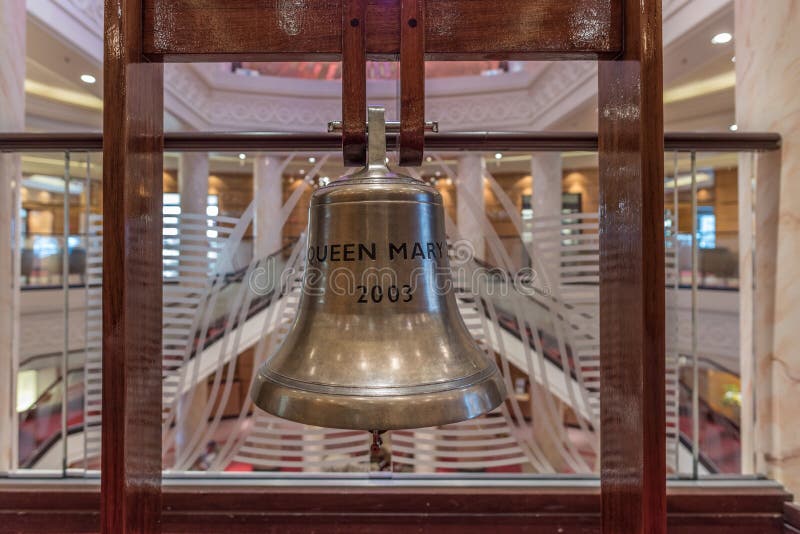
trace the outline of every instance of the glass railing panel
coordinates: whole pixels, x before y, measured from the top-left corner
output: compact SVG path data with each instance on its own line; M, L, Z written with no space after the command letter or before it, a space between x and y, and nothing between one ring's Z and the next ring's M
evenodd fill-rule
M164 271L163 424L165 470L174 475L186 472L222 472L238 476L282 476L294 473L321 475L335 472L491 476L495 475L596 476L598 467L599 411L598 173L596 153L569 152L536 163L525 153L485 154L478 199L470 206L458 196L464 163L459 154L433 154L421 169L409 172L433 185L443 195L460 309L470 329L505 372L512 399L500 410L479 420L443 428L386 433L380 448L371 451L369 434L307 427L270 417L254 407L247 396L255 371L282 341L295 315L303 273L309 195L344 171L334 154L262 155L212 152L207 155L208 193L199 212L186 211L177 190L183 153L165 155L163 242ZM101 210L99 154L61 153L24 159L23 172L35 175L39 165L61 166L63 175L46 183L70 192L66 219L63 197L52 202L50 218L70 222L42 230L33 181L22 203L27 223L20 242L21 303L17 458L21 469L95 475L100 460L100 376ZM667 318L667 451L670 476L685 477L741 473L738 281L738 252L736 155L696 153L692 188L692 153L666 154L665 211ZM271 166L280 170L268 179L281 201L268 209L252 203L260 171ZM552 206L535 202L533 170L542 173L558 162ZM258 215L275 223L267 249L259 238ZM460 255L466 242L471 254L466 261ZM474 223L465 230L459 219Z
M21 154L22 176L18 190L21 208L18 214L19 246L13 258L18 266L19 300L18 319L17 392L18 429L17 468L64 473L70 464L63 436L83 425L83 380L86 338L86 310L87 258L90 245L88 232L90 214L101 211L101 154L79 151L25 153Z
M692 454L681 457L679 475L688 477L741 474L742 443L740 429L740 306L739 259L740 223L738 179L739 153L682 152L666 154L665 207L677 245L670 293L675 307L674 320L675 347L678 356L679 426L683 445Z

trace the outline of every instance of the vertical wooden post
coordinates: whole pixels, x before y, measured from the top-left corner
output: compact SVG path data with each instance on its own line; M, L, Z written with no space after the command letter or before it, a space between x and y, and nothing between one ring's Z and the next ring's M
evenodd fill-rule
M103 376L101 506L102 531L107 534L158 533L161 502L161 356L162 257L163 65L145 62L142 53L142 0L105 0L103 216Z
M666 532L665 373L665 328L663 195L663 93L661 23L661 2L648 0L624 0L624 53L618 60L601 62L599 68L600 268L601 416L601 445L602 531L608 534L657 534Z
M344 165L348 167L358 167L366 164L367 154L367 127L366 122L367 112L366 75L366 14L367 0L343 0L342 13L342 123L343 127L342 136L343 158Z
M399 165L404 166L422 166L424 147L425 111L425 63L424 59L425 45L425 0L401 0L400 35L400 74L401 96L399 148Z

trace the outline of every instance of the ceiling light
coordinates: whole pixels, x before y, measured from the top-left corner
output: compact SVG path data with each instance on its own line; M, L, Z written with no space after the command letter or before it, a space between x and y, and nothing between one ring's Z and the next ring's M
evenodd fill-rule
M90 74L82 74L80 77L81 81L87 84L95 84L97 80L96 81L96 77Z
M732 34L727 32L723 32L717 34L712 37L711 42L716 45L729 43L733 38Z
M674 178L670 178L665 181L665 190L671 191L675 188L676 182L679 190L686 190L691 187L692 179L691 174L682 174L678 176L677 181ZM695 174L695 182L702 187L710 187L714 185L715 174L711 171L698 170Z
M246 154L242 153L241 152L238 156L240 160L245 160L246 158Z
M299 172L300 175L304 175L306 171L304 169L300 169Z
M59 193L63 194L65 189L65 184L62 177L35 174L22 179L22 186L26 188L55 193ZM83 186L81 182L77 180L69 181L69 193L73 195L80 194L83 190Z
M308 158L308 162L313 164L314 163L316 162L316 158L312 156Z
M494 156L495 159L499 160L503 158L503 154L498 152Z
M736 58L734 55L731 59L731 62L735 63L736 62Z
M25 92L28 94L72 105L99 111L103 110L103 100L94 95L82 90L81 91L65 89L41 83L27 78L24 83Z
M736 83L736 73L732 69L731 71L707 78L690 82L664 91L664 103L669 104L694 98L704 95L721 91L735 87Z
M729 130L734 132L738 130L738 126L737 124L733 124L729 126Z

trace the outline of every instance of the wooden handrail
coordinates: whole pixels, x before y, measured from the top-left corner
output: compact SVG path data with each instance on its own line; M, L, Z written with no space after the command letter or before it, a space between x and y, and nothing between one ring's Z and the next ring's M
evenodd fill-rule
M242 480L237 484L218 480L213 483L166 482L163 495L163 532L256 532L268 527L274 529L312 530L328 523L348 532L373 532L377 530L413 530L425 527L452 532L483 532L493 528L511 532L525 529L547 532L600 532L600 495L597 483L552 484L542 481L529 487L473 487L449 488L417 486L400 488L339 486L323 487L278 485L272 486ZM693 485L669 484L667 492L668 523L676 532L726 532L730 534L759 532L781 534L784 521L791 526L793 508L783 506L792 497L776 483L752 481L725 484ZM99 487L93 483L58 482L22 483L0 484L0 520L5 528L15 532L96 532L99 525Z
M182 151L232 151L255 150L267 152L306 151L332 152L341 150L341 133L290 133L268 132L232 133L167 132L165 136L165 150ZM428 134L424 143L428 151L596 151L598 147L598 134L590 132L466 132L456 133ZM664 137L666 151L708 151L725 152L778 150L781 145L781 136L776 133L713 133L667 132ZM74 150L101 151L103 142L102 133L0 133L0 152L38 152ZM397 148L397 134L388 134L387 146L391 151Z
M800 533L800 504L789 502L785 502L783 506L784 526L784 532L787 534L791 534Z

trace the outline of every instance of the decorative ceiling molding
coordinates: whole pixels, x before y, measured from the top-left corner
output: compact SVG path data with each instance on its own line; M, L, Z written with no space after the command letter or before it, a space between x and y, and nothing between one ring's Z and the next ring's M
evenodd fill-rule
M239 76L217 64L166 64L165 69L165 107L167 112L188 128L202 130L227 130L324 131L329 121L339 119L341 114L340 94L342 85L335 81ZM442 131L506 129L527 130L545 130L596 96L596 62L575 61L530 64L520 71L496 76L478 76L429 80L427 84L427 119L439 121ZM103 0L28 0L28 12L47 24L54 33L68 32L65 39L91 52L98 61L102 61L102 48L95 50L97 42L102 43ZM663 0L665 47L708 17L730 4L731 0ZM389 117L397 116L397 84L393 81L370 81L370 101L385 106ZM79 28L84 35L74 35Z
M671 17L680 9L684 7L689 4L692 0L662 0L662 20L663 22L667 21Z
M54 35L58 35L64 42L71 44L87 56L102 64L103 54L103 0L28 0L26 5L28 16L49 29Z
M242 77L219 69L217 65L187 65L167 64L165 72L167 104L171 111L197 129L230 130L325 131L328 121L340 118L341 112L341 87L339 83L315 80L283 80ZM595 75L596 65L592 62L547 63L535 76L525 72L480 79L462 78L429 82L426 108L428 119L439 121L442 131L505 129L529 130L559 102L570 95ZM376 82L370 85L370 102L386 107L389 118L397 116L396 83ZM289 85L296 85L295 95L290 97Z
M173 64L164 64L165 108L174 118L191 129L200 130L208 130L213 129L207 119L207 108L211 95L211 91L201 76L187 65Z
M104 19L104 2L101 0L60 0L62 4L66 4L68 7L72 7L74 11L81 13L89 28L102 28Z

